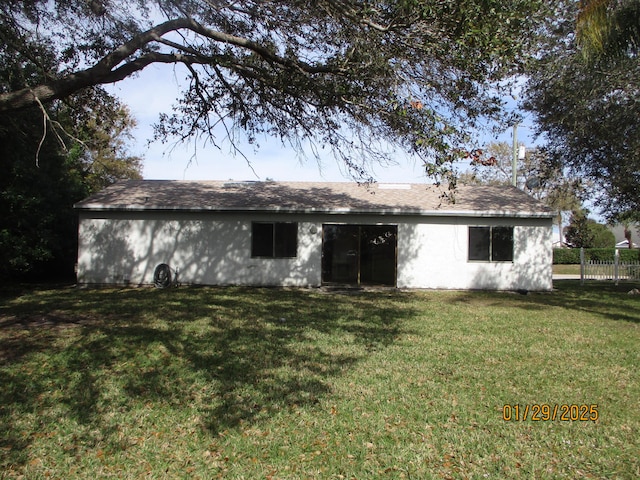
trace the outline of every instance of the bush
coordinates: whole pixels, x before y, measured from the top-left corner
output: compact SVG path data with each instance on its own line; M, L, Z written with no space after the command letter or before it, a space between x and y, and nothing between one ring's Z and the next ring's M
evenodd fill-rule
M557 248L553 250L553 264L561 265L566 264L580 264L580 248L569 249L561 248ZM615 257L615 248L594 248L588 249L584 248L585 259L597 261L613 261ZM620 262L636 262L640 260L640 250L636 249L619 249L620 258Z
M580 249L555 248L553 251L553 264L559 265L572 264L580 264Z
M585 259L589 260L602 262L609 261L614 261L615 257L615 248L591 248L589 249L585 249Z
M613 261L615 258L615 248L594 248L592 249L585 249L585 258L596 261ZM640 251L636 249L618 249L620 262L636 262L640 259L639 255Z
M620 262L636 262L640 261L640 249L620 249Z

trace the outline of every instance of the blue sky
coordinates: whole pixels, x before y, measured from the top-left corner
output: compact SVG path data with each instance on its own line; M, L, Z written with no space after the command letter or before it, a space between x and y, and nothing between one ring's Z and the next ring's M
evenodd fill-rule
M264 180L268 178L278 181L349 181L344 169L329 155L319 163L310 155L305 159L300 158L290 147L283 146L279 140L264 138L259 140L260 148L245 144L240 147L246 158L232 152L228 141L219 140L220 148L209 145L196 145L192 142L184 145L163 144L159 142L147 143L153 136L152 124L157 121L160 112L169 112L180 92L180 87L186 85L186 72L179 66L151 65L135 77L126 79L116 84L105 86L108 91L121 99L129 108L138 125L134 132L134 141L131 145L131 153L144 158L143 176L147 179L204 180ZM394 152L396 165L384 166L373 166L372 172L378 182L429 183L421 167L420 161L409 157L402 152ZM525 125L519 131L519 141L531 144L530 131ZM496 140L510 142L512 134L510 129ZM457 167L463 171L468 165L468 160ZM483 141L488 143L496 139L488 138Z

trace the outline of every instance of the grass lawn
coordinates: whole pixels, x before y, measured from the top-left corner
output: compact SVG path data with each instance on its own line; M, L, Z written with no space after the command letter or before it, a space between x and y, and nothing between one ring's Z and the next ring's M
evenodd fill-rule
M575 282L557 282L555 293L521 295L509 293L368 291L353 294L307 290L219 288L135 289L13 288L0 290L0 478L331 478L335 479L396 478L635 478L640 476L640 298L625 294L632 286L592 285L582 288Z
M580 275L580 265L572 265L574 264L566 265L561 264L559 265L553 265L553 274L576 275Z

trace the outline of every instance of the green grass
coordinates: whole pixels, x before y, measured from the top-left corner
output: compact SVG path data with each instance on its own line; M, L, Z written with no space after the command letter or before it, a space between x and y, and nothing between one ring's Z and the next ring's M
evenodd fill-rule
M219 288L133 289L16 288L0 290L0 478L376 478L636 478L640 473L640 298L627 295L630 285L592 284L580 289L579 282L558 282L555 293L521 295L508 293L367 291L353 294L307 290ZM504 421L503 405L597 405L598 421Z
M570 264L566 265L561 264L557 265L553 265L553 274L576 275L580 275L580 265L574 265Z

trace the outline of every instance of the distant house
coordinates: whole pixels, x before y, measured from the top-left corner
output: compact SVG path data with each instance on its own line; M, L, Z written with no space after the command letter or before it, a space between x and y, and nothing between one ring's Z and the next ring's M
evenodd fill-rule
M628 240L624 240L616 243L615 248L620 249L639 248L640 246L635 241L634 243L633 238L631 242L631 247L629 246L629 242Z
M629 249L629 242L625 236L625 230L628 228L631 233L631 241L632 245L631 248L640 248L640 225L636 224L631 224L626 227L620 224L608 227L614 235L616 242L616 248L621 249Z
M477 289L546 291L552 289L552 211L514 187L462 186L455 191L453 201L443 199L440 189L422 184L382 184L275 182L167 181L139 180L118 183L75 205L79 215L78 283L83 284L152 284L157 265L167 263L183 284L319 287L325 285L449 289Z

